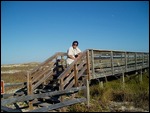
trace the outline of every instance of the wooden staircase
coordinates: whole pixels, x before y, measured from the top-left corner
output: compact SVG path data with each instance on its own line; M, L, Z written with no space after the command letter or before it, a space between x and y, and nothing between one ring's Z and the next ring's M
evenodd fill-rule
M85 50L78 59L75 60L72 64L67 67L66 61L67 55L66 53L62 53L60 52L55 54L51 57L42 63L37 67L30 72L28 72L27 81L28 96L29 95L36 94L61 90L64 90L69 89L73 87L83 86L84 85L83 78L86 78L86 76L89 80L90 75L89 70L90 72L89 57L89 51L87 50ZM53 97L45 97L41 99L45 101L45 102L48 101L52 103L57 103L64 100L62 97L60 100L59 96L55 96ZM34 102L30 101L29 104L29 106L33 106ZM32 107L31 108L32 110Z
M28 94L33 94L33 90L34 91L36 90L34 89L43 88L47 85L52 83L49 82L54 82L50 80L55 80L59 75L66 67L65 59L64 58L66 55L66 53L62 53L60 52L53 55L53 56L49 58L34 69L32 71L28 72L27 80L28 84L27 83L28 89ZM60 69L61 67L61 71Z

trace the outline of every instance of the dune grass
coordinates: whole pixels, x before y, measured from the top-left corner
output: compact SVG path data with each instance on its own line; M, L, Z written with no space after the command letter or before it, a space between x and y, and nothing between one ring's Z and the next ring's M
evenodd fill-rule
M144 73L142 77L143 77L142 82L139 81L139 75L130 75L130 77L129 78L125 77L125 83L123 87L122 78L118 79L104 83L104 87L102 88L100 83L94 84L90 86L90 106L88 107L87 108L86 104L80 103L82 104L77 104L73 105L70 107L68 109L69 112L107 112L105 111L109 112L110 110L108 106L108 105L110 101L121 102L131 102L133 103L135 107L139 107L146 110L149 110L149 73Z

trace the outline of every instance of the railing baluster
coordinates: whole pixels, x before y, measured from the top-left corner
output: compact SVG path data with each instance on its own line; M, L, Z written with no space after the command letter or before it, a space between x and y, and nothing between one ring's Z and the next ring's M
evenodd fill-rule
M89 54L89 50L87 50L86 55L87 66L87 70L88 80L90 80L90 67Z
M74 64L74 72L75 84L76 88L78 85L78 76L77 73L78 75L77 68L77 64Z

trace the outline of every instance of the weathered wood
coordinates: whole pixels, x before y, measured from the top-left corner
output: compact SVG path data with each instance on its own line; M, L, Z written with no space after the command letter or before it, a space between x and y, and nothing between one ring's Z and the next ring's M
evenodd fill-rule
M14 96L14 93L9 93L11 94L1 94L1 98L5 99L9 97Z
M82 67L82 69L78 74L78 80L80 78L83 73L84 71L85 73L86 67L85 65L83 69ZM73 80L72 81L71 80L69 84L66 88L65 86L65 89L68 89L72 87L75 83L75 81Z
M42 103L37 105L41 107L48 106L49 106L53 104L46 103Z
M55 58L60 55L65 56L67 55L67 53L59 52L55 53L54 55L47 59L42 63L35 68L30 72L31 74L37 71L40 67L44 65L50 61L51 61Z
M87 101L86 103L89 108L90 101L90 97L89 84L88 78L85 78L84 81L85 86L86 84L86 89L84 91L84 96L86 97Z
M89 56L89 50L87 50L86 58L87 66L87 70L88 80L90 80L90 63L89 59L90 61Z
M39 68L37 71L30 75L32 76L29 76L33 79L34 79L38 76L36 75L41 75L43 72L44 71L52 69L55 65L55 62L53 61L49 62L48 62L44 65L40 67Z
M36 84L32 85L33 90L34 89L37 88L40 84L44 82L44 79L45 81L48 77L52 76L53 72L54 71L51 71L44 76L46 77L44 77L37 82Z
M78 74L78 78L82 76L86 70L88 68L85 66L84 65L82 69Z
M23 85L26 86L27 84L27 82L23 82L21 83L6 83L5 82L4 87L6 87L19 86Z
M27 74L27 91L29 92L26 92L30 95L33 94L32 83L29 71ZM28 105L29 103L29 109L32 110L33 108L33 106L32 101L29 101Z
M75 99L64 101L63 102L52 105L47 106L37 109L28 111L31 112L47 112L47 111L60 108L74 104L79 103L86 101L86 98L78 98L80 99Z
M125 51L125 72L127 72L127 53Z
M75 63L74 68L74 74L75 86L76 88L78 85L78 80L77 73L78 75L77 65Z
M67 86L65 85L68 84L70 80L74 77L74 73L73 72L69 75L68 76L63 82L64 82L63 87Z
M73 93L77 91L82 90L86 88L85 86L81 86L83 87L78 87L72 88L65 90L56 91L52 92L45 93L35 94L29 95L18 97L10 98L1 100L1 105L4 105L13 103L26 101L33 100L33 99L45 97L59 95L63 95L67 93Z
M42 71L42 73L38 74L33 78L32 79L32 83L36 82L38 80L42 77L43 77L44 74L52 70L50 69L52 68L47 68L47 69ZM38 76L37 77L37 75L38 75Z
M19 109L14 109L4 106L1 105L1 112L23 112Z
M95 73L94 66L95 68L94 63L94 54L92 49L91 52L91 64L92 74L92 78L95 78Z
M137 68L137 53L135 53L135 71Z
M113 52L111 50L111 63L112 75L114 75L114 71L113 60Z

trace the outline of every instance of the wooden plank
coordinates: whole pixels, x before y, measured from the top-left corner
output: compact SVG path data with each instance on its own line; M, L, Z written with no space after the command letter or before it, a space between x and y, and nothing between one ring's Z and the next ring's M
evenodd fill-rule
M113 60L113 52L111 50L111 63L112 75L114 75L114 71Z
M28 111L31 112L47 112L47 111L60 108L74 104L79 103L86 101L86 98L78 98L80 99L75 99L64 101L63 102L52 105L47 106L37 109Z
M14 93L10 93L12 94L1 94L1 98L5 99L9 97L14 96Z
M77 68L77 64L75 64L74 67L74 74L75 86L76 88L78 85L78 77L77 76L78 72Z
M25 96L17 97L10 98L1 100L1 105L3 105L4 107L4 105L13 103L27 101L32 100L38 98L49 96L62 95L68 93L73 93L77 91L82 90L86 88L85 86L81 86L83 87L78 87L72 88L65 90L50 92L46 93L34 94Z
M87 50L86 58L87 66L87 70L88 80L90 80L90 63L89 59L90 61L89 56L89 50Z
M135 71L137 68L137 53L135 53Z
M40 103L42 104L38 104L38 106L43 107L53 105L49 103Z
M31 74L28 70L27 75L27 92L29 95L33 94L32 82L31 79L30 74ZM34 108L33 107L32 101L29 101L28 105L29 103L29 108L30 110Z
M84 90L84 94L87 100L86 105L87 103L88 108L89 107L90 101L90 93L89 89L90 91L89 87L89 83L88 78L85 78L84 81L85 86L86 84L86 89Z
M1 113L2 111L5 112L23 112L19 109L14 109L7 107L1 105Z
M74 73L72 72L63 82L63 87L67 86L65 85L68 84L69 81L74 77Z
M64 89L68 89L72 87L75 83L75 81L73 80L71 81L70 81L68 86L64 87Z
M36 84L32 85L33 89L37 88L40 84L44 82L44 80L45 80L50 76L52 76L53 72L54 71L50 71L47 75L46 73L46 76L40 79Z
M95 68L94 63L94 53L92 49L91 52L91 64L92 74L92 78L95 78L95 73L94 66Z
M36 82L39 78L40 80L40 77L44 77L42 76L49 71L51 71L51 68L46 68L48 69L44 70L40 73L36 73L36 74L32 79L32 83Z
M6 83L5 82L4 87L6 87L19 86L23 85L26 86L27 84L27 82L23 82L21 83Z
M83 71L84 73L87 67L85 65L83 69L82 67L82 69L79 73L78 76L78 80L80 78L83 73ZM73 79L65 89L68 89L72 87L75 83L75 81Z
M35 72L30 74L32 75L30 77L33 79L37 77L37 75L40 75L46 68L49 69L47 66L48 66L49 62L43 66L39 67L39 69Z
M86 71L87 67L85 65L80 72L78 74L78 80L80 76L82 76L85 71Z

